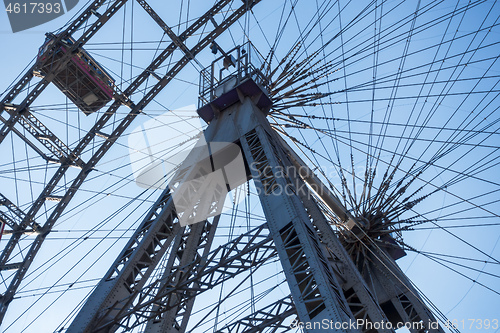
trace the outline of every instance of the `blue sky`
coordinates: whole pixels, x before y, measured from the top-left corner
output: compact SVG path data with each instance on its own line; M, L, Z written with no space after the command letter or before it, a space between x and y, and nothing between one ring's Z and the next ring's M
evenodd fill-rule
M278 45L273 66L292 48L301 35L305 40L298 53L298 59L304 59L331 39L318 56L321 64L332 66L318 82L326 82L316 91L333 93L316 105L289 109L271 121L283 124L288 113L317 129L286 128L287 133L305 145L297 145L316 167L325 171L326 177L342 194L341 174L348 176L347 184L359 198L367 162L377 170L373 186L380 187L384 172L400 158L396 179L412 168L426 167L407 192L416 193L413 199L435 192L398 219L426 220L403 234L404 241L421 254L411 252L397 263L411 279L450 320L464 320L464 332L494 332L499 330L470 328L471 320L499 319L499 245L498 205L499 193L498 160L499 134L498 87L500 72L498 53L500 7L493 1L474 3L464 12L465 1L421 3L419 15L413 23L411 16L418 4L390 1L366 11L345 0L331 6L317 1L299 1L295 10L290 10L290 1L264 1L216 41L226 50L244 42L247 35L265 57L275 39L278 26L288 17L289 21ZM49 332L59 326L107 269L159 192L153 189L144 192L135 183L129 155L129 137L133 129L164 113L165 131L187 130L187 123L178 115L168 112L197 103L199 71L216 57L205 50L198 57L200 63L189 64L145 110L106 155L49 235L33 266L33 272L21 287L23 294L11 304L2 328L7 332ZM85 47L114 77L119 88L124 90L129 82L146 67L168 39L136 3L128 3ZM57 166L46 165L18 139L10 135L0 146L1 165L0 190L24 209L28 208ZM43 25L15 34L11 32L5 11L0 13L1 65L0 93L4 91L34 58L46 32L59 30L81 7L81 3L71 12ZM51 84L33 106L35 114L69 146L73 145L97 119L97 114L85 117ZM149 1L176 33L208 8L209 4L191 0L188 14L186 2L175 1L167 7L159 1ZM276 277L255 287L259 292L272 285L280 287L269 295L268 301L287 294L278 263L272 262L266 272ZM262 223L262 212L255 196L249 202L242 202L232 211L243 212L246 208L255 216L251 226ZM233 232L237 234L246 231L246 219L235 219ZM326 12L307 36L308 22L315 22L317 8ZM229 217L216 242L221 243L228 238L230 221ZM43 221L53 208L49 202L37 216ZM87 159L98 145L97 140L83 155ZM122 106L117 113L116 122L129 110ZM143 89L150 88L156 81L152 76ZM77 170L69 170L67 182L76 175ZM215 296L209 296L198 302L211 303ZM143 95L141 90L132 98L137 101ZM168 70L166 65L156 73L162 75ZM104 131L110 132L116 124L111 123ZM158 139L168 149L171 143ZM325 117L312 119L299 115ZM352 185L353 169L357 179ZM230 312L230 305L224 305L225 311ZM229 284L219 294L226 294ZM81 288L68 288L73 283ZM0 245L7 243L4 235ZM180 57L176 52L172 61Z

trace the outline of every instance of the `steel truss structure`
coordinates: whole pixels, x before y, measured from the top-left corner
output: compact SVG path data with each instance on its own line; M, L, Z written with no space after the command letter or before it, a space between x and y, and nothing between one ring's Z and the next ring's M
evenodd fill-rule
M4 317L8 307L28 269L47 235L87 176L120 135L124 132L141 111L172 79L180 70L229 26L261 0L254 1L244 4L223 22L216 24L206 36L192 48L188 50L186 46L181 47L185 55L152 89L139 101L135 103L128 98L165 60L169 58L176 49L197 31L213 20L213 17L232 1L219 1L202 17L196 21L180 35L172 39L172 43L160 53L141 75L136 78L123 92L115 96L115 101L82 140L71 150L38 120L29 111L29 106L49 84L51 79L68 61L72 50L86 43L127 1L116 1L101 14L99 10L105 1L95 1L63 32L56 38L52 52L54 52L58 42L72 35L75 30L88 23L93 16L97 17L75 42L65 58L60 59L58 67L53 69L53 73L45 76L18 106L11 103L24 87L32 80L35 67L29 69L0 102L0 115L4 124L0 134L0 143L18 122L54 155L50 156L35 148L47 161L56 161L60 163L60 167L28 212L22 215L22 219L17 214L16 228L0 258L1 269L16 268L17 272L0 301L0 320ZM89 160L82 161L79 156L83 151L99 134L102 129L121 105L127 105L131 110L111 134L106 135L99 148ZM37 236L22 262L6 265L13 250L24 232L32 228L40 232ZM53 197L51 194L71 166L78 166L81 170L64 196ZM45 223L34 222L34 217L45 201L53 199L59 203ZM146 10L167 32L168 28L158 17L145 1L139 1ZM16 130L17 134L32 147L36 147L31 140ZM10 117L4 118L3 113L8 113ZM41 225L40 230L36 225Z
M202 161L198 151L193 150L143 218L107 272L78 310L65 332L97 332L132 331L181 333L188 329L196 298L215 288L263 267L273 261L282 267L290 294L212 331L221 333L280 332L301 329L306 332L324 332L326 322L337 332L393 333L398 322L412 323L410 333L444 333L445 329L425 298L396 263L406 249L380 217L361 218L348 209L335 193L332 185L324 183L321 179L281 136L277 127L268 120L277 87L282 83L287 71L294 78L304 75L298 62L286 67L281 77L273 81L273 69L249 62L249 55L236 46L237 58L225 53L214 40L259 4L263 0L243 0L236 6L233 0L218 0L204 15L190 21L182 33L176 33L145 0L136 1L170 40L166 47L158 51L151 63L122 90L115 87L114 98L83 137L73 145L66 144L29 109L34 102L71 60L71 55L86 44L126 4L126 0L107 1L95 0L68 26L56 36L48 54L53 54L66 38L73 37L75 41L64 56L42 77L37 76L37 63L27 70L0 102L0 144L10 135L15 135L47 162L59 166L27 210L17 206L14 199L0 192L0 222L8 226L9 241L0 255L0 271L16 271L0 298L0 322L5 318L10 305L47 237L78 191L103 158L131 124L167 85L190 63L203 67L196 57L207 47L223 52L223 67L235 69L226 78L220 78L213 65L201 71L199 116L208 123L199 144L228 143L239 147L244 161L245 177L238 185L254 182L265 220L260 225L221 244L214 239L221 217L221 200L232 187L227 180L219 187L209 186L202 180L213 171L215 154L210 154L210 163L191 163L187 161ZM30 247L20 250L22 256L12 257L22 237L28 234L35 235ZM304 106L326 96L303 94L297 103ZM163 75L157 74L175 52L182 54ZM380 222L380 234L373 238L368 220ZM109 125L124 108L128 111L109 132ZM48 200L55 205L45 217L39 214ZM291 126L307 128L307 124L291 116ZM145 85L150 76L158 80L151 88ZM23 100L14 102L33 83ZM365 247L359 252L354 244L361 244ZM237 285L245 285L251 274ZM293 317L294 327L285 321ZM223 21L215 19L224 11ZM223 297L229 298L236 288ZM186 223L185 218L196 219Z

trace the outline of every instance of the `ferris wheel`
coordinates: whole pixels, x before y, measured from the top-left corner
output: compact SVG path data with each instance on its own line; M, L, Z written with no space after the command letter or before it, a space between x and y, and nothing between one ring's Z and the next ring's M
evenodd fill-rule
M0 101L0 221L2 225L0 265L0 316L2 332L434 332L500 332L499 191L498 169L500 141L498 104L500 67L498 60L500 5L493 1L344 1L290 0L150 1L96 0L83 4L63 28L39 35L20 35L19 48L31 52L32 60L27 66L9 55L2 63L10 77L2 77Z

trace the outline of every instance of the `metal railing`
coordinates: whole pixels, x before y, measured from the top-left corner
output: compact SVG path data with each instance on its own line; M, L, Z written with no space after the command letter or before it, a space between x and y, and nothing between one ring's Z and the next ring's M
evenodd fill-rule
M200 73L199 95L198 106L200 108L219 97L217 92L217 88L222 86L233 80L235 87L247 79L251 79L267 91L269 81L262 71L263 67L265 63L263 57L249 41L244 44L236 47L227 52L223 52L223 55L213 61L211 65L203 69Z

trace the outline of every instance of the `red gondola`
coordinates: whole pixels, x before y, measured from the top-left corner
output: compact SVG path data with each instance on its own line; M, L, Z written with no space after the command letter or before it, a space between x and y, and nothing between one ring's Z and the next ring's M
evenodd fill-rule
M81 47L78 47L71 56L70 60L62 69L58 67L59 62L76 41L71 37L61 40L60 46L52 53L47 52L52 46L57 36L49 33L45 42L39 49L37 60L38 64L38 69L41 75L46 76L54 70L57 70L52 81L75 105L87 115L98 110L108 103L113 98L114 88L114 79L100 66L96 60Z

